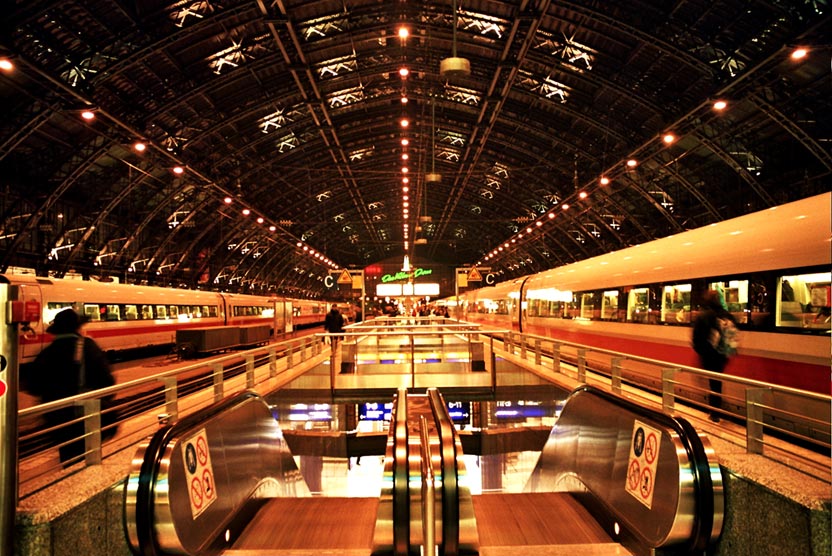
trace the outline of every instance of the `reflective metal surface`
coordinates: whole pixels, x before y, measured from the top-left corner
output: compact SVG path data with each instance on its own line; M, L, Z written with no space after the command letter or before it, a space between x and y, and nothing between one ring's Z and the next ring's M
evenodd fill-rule
M408 485L408 458L407 393L406 389L400 389L394 399L384 465L384 473L380 500L378 506L376 523L373 542L373 554L408 554L410 538L409 498Z
M467 471L462 457L463 453L460 439L451 419L445 399L437 389L431 388L428 392L439 444L441 491L441 529L442 533L440 553L448 555L454 555L464 553L477 553L479 540L471 493L468 483Z
M205 549L224 533L224 529L242 507L255 498L290 497L309 496L309 492L267 404L257 395L249 392L223 403L223 410L218 412L207 411L161 430L137 451L125 488L125 524L128 541L134 550L138 551L143 541L143 527L147 526L151 531L145 542L151 542L168 553L195 554Z
M715 540L721 532L723 510L722 481L718 465L710 448L700 444L700 459L709 458L703 466L702 461L692 462L690 443L700 439L681 439L668 416L642 408L635 409L627 402L617 403L614 396L599 393L585 387L575 391L567 401L526 487L527 492L572 492L584 500L589 495L595 505L606 509L624 531L623 536L631 535L641 544L654 548L676 544L698 542L693 539L713 516L713 525L705 533L707 542ZM631 445L634 441L634 426L637 420L660 434L655 472L647 492L652 488L650 504L627 490L628 476L633 467Z

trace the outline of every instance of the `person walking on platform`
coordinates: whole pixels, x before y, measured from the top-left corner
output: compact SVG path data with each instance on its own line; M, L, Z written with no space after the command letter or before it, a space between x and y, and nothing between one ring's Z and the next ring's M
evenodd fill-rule
M59 312L46 331L55 336L51 344L41 351L34 361L28 381L30 391L45 403L58 400L115 384L110 365L104 353L93 339L83 336L79 330L85 321L70 307ZM65 467L77 462L84 453L84 424L82 420L68 425L66 423L81 418L81 407L67 407L50 412L45 415L47 426L55 429L52 437L59 445L60 460ZM108 432L115 433L115 428Z
M736 351L737 330L735 319L723 305L719 292L715 290L709 290L703 298L702 303L703 310L694 322L692 338L693 348L699 357L701 367L709 371L723 373L729 359ZM709 379L710 390L708 396L710 408L710 419L715 422L719 422L722 399L722 381L718 379Z
M326 332L331 334L344 333L344 318L340 312L337 305L333 304L329 313L325 317L324 327ZM331 336L331 343L334 350L337 343L341 338L341 336Z

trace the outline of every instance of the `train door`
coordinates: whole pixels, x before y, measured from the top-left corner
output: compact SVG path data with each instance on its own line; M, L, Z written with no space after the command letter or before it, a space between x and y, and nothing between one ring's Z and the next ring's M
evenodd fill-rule
M37 301L41 308L41 315L40 322L29 324L34 332L25 337L21 331L19 347L19 361L24 362L34 360L35 356L39 353L45 342L44 334L49 322L54 318L55 312L49 310L44 304L41 288L37 285L19 284L20 298L23 302Z
M523 333L527 315L527 309L526 288L529 277L525 277L520 282L517 291L517 297L515 307L511 314L511 321L512 329Z
M288 300L284 302L285 333L289 333L293 332L293 319L294 309L292 301Z
M287 320L286 313L287 309L286 308L287 302L284 300L276 300L274 303L274 327L275 335L286 332Z

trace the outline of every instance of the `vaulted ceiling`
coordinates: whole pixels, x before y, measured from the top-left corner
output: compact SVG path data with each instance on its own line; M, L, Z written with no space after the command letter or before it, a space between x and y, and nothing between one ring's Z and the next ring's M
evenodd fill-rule
M201 1L33 0L17 2L3 12L0 55L14 66L0 71L0 212L0 272L24 266L44 275L118 276L124 281L308 294L323 289L322 277L335 268L357 268L405 256L451 266L484 265L503 278L523 275L830 190L832 98L830 20L827 0L596 0L444 0L205 0ZM440 64L450 57L469 61L470 75L440 74ZM808 50L801 60L790 56L798 46Z

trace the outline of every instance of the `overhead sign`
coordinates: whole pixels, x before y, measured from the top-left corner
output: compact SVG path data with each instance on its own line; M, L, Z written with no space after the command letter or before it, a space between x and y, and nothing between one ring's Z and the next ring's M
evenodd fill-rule
M182 443L183 459L185 468L186 482L189 486L189 499L193 518L195 519L217 499L216 488L208 443L206 430L202 429Z
M338 284L352 284L352 278L349 271L345 269L340 275L337 281Z
M7 390L7 386L5 382L1 379L0 380L0 398L2 398L5 394Z
M469 282L480 281L482 280L482 276L475 266L468 272L467 279Z
M384 283L414 279L423 276L431 275L433 271L432 269L417 268L410 272L400 271L394 274L386 274L381 277L381 281Z
M631 441L625 490L649 509L652 509L652 505L661 437L661 431L651 427L635 419Z

